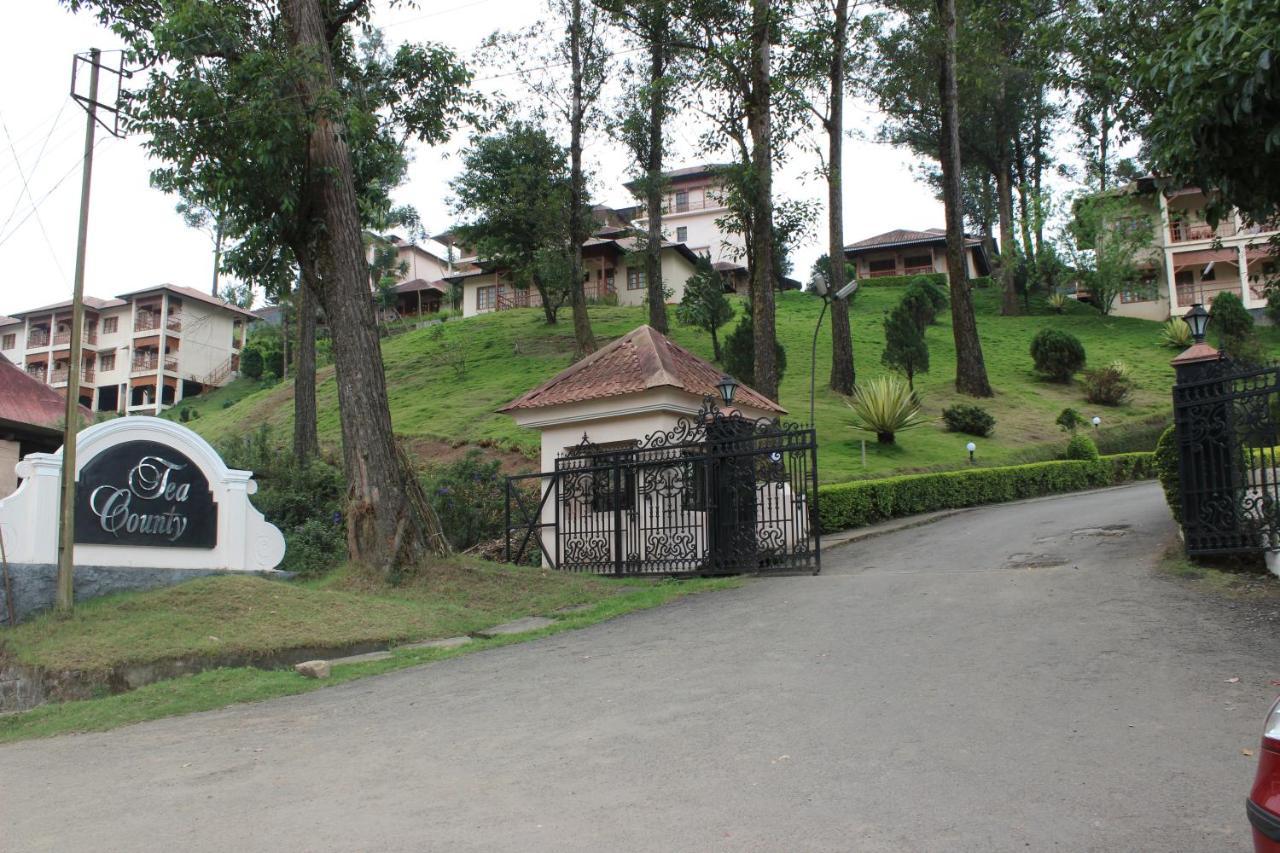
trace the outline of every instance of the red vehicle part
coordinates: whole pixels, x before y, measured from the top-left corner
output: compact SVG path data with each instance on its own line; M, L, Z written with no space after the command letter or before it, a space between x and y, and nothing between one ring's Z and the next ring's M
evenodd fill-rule
M1252 826L1255 849L1256 853L1280 853L1280 700L1276 701L1269 714L1264 729L1255 782L1246 805L1248 817Z

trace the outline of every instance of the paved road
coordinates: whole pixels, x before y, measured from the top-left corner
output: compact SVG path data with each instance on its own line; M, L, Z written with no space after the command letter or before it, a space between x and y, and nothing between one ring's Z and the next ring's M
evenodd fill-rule
M582 630L296 697L90 735L0 747L0 847L6 850L311 850L1004 851L1247 851L1243 804L1262 716L1280 672L1280 644L1233 629L1226 608L1198 601L1177 583L1152 575L1152 563L1173 532L1156 486L1147 486L976 511L829 552L823 576L767 579Z

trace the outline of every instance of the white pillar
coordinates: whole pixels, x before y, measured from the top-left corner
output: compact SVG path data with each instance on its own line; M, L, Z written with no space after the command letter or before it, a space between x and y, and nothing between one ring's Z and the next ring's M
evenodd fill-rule
M163 408L164 368L166 360L167 340L167 323L169 295L162 292L161 297L161 311L159 324L157 378L155 396L155 415L159 416Z

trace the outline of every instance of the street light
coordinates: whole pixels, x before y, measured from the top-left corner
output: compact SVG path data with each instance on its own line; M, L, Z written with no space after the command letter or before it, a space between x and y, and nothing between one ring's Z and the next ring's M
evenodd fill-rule
M816 388L816 351L819 332L829 304L834 300L847 300L857 291L858 283L856 279L851 280L833 295L828 295L829 286L827 277L822 271L815 271L810 280L810 289L822 299L823 303L815 329L812 342L811 353L810 422L810 426L816 428L815 410Z
M1204 342L1205 335L1210 318L1210 314L1205 309L1202 303L1196 302L1184 316L1184 320L1190 328L1195 343L1200 344Z
M720 394L726 407L731 406L739 384L734 378L725 373L715 385Z
M968 452L970 465L974 463L974 459L976 448L976 444L971 441L966 444L966 449Z

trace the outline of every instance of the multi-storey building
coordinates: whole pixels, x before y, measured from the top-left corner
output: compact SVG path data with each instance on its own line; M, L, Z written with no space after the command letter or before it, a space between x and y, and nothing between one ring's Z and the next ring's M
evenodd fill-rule
M166 284L131 292L112 299L85 297L79 400L93 411L128 413L157 413L181 400L226 383L237 375L248 322L255 317L250 312L190 288ZM70 366L71 305L70 300L0 318L0 352L33 377L55 388L66 388Z
M1240 296L1246 308L1257 314L1266 306L1265 285L1277 275L1280 259L1272 254L1267 242L1280 233L1280 223L1267 226L1247 225L1234 210L1215 227L1208 225L1204 213L1208 200L1204 191L1193 187L1172 190L1159 188L1152 177L1142 177L1117 192L1133 201L1136 216L1145 216L1151 223L1152 242L1136 259L1145 276L1145 284L1122 292L1112 307L1112 314L1163 321L1171 316L1181 316L1196 303L1210 304L1219 292L1232 292Z
M729 212L724 200L724 181L720 171L728 167L723 164L704 164L663 173L667 186L662 205L662 227L664 239L687 246L694 253L706 256L723 271L747 264L745 241L742 234L728 231L720 222ZM625 184L637 199L634 217L634 225L642 231L648 228L647 206L638 181Z

